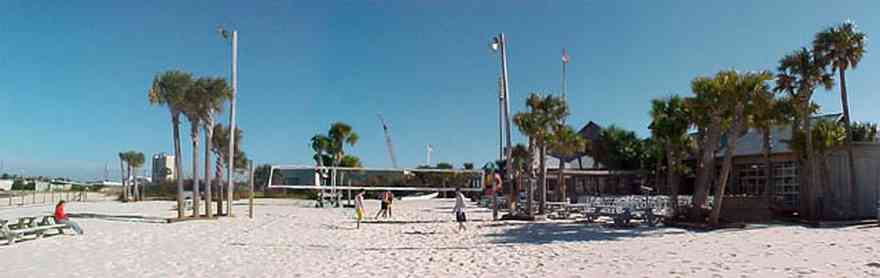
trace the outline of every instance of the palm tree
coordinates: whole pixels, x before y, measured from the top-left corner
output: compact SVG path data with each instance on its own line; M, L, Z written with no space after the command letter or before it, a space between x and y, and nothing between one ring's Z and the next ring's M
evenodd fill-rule
M142 167L145 162L145 157L142 152L130 151L127 156L129 157L127 162L129 166L129 171L136 173L138 168ZM135 197L135 201L142 201L144 197L139 189L139 187L136 174L135 173L133 181L133 190Z
M831 74L827 72L822 62L814 56L812 51L802 48L783 57L777 69L775 91L788 93L799 106L798 113L799 125L806 135L806 152L801 164L806 166L801 169L802 176L800 186L800 214L807 219L816 219L816 190L813 185L818 182L812 144L811 120L813 104L811 99L814 89L820 85L829 90L834 86Z
M511 211L515 210L518 199L518 193L522 185L522 180L528 167L528 163L532 156L527 146L526 146L521 143L514 145L511 154L514 172L514 179L515 181L510 191L508 203ZM471 163L471 169L473 168ZM468 167L464 168L468 170Z
M201 197L200 190L200 182L198 170L199 160L199 135L202 124L202 120L206 111L204 111L205 94L196 81L194 84L189 87L185 94L185 101L183 113L190 124L190 138L192 146L192 178L193 184L192 188L193 196L193 217L200 217L200 201Z
M547 193L546 170L545 164L547 145L552 139L552 133L562 125L562 120L569 115L567 103L560 97L551 95L543 96L533 93L526 99L526 104L530 111L517 113L514 117L514 121L520 131L534 141L535 145L539 150L540 180L541 198L539 201L539 214L544 214ZM529 213L533 212L530 207Z
M715 181L716 165L716 153L720 146L723 127L730 125L730 114L725 111L719 102L723 93L716 78L709 77L697 77L691 81L691 90L695 96L684 99L686 108L690 115L690 124L696 127L697 131L696 141L698 149L698 162L696 166L696 176L694 192L692 218L697 218L699 210L704 206L708 197L710 185Z
M359 135L353 131L351 126L342 122L334 122L331 126L328 132L328 137L330 140L329 150L333 157L333 166L337 167L340 165L345 154L344 145L354 146L359 139ZM334 181L337 179L335 168L331 174Z
M125 152L119 152L118 156L120 160L121 180L123 189L122 196L122 201L127 202L129 198L128 193L129 192L127 184L128 176L125 174L127 169L124 164L128 159L128 154Z
M764 161L765 181L765 185L764 196L770 196L770 191L774 190L772 165L770 157L771 145L770 146L771 129L776 126L783 123L786 119L785 114L781 111L784 103L780 102L770 90L764 90L757 93L754 97L751 118L751 125L762 132L762 152Z
M330 138L328 136L320 134L315 134L311 139L311 147L315 154L313 157L318 167L325 167L325 158L330 149L332 143Z
M652 100L650 115L652 119L650 126L653 139L663 146L667 160L667 184L671 201L674 213L678 213L678 189L680 181L680 175L684 167L681 163L685 155L683 155L688 138L687 133L689 125L689 115L683 99L678 96L672 96L667 99L656 99Z
M848 104L845 72L850 68L855 69L860 61L865 51L865 39L866 35L858 30L853 22L848 21L839 25L827 28L823 31L816 34L813 44L814 50L814 54L817 59L830 64L833 73L838 71L839 75L841 103L843 111L843 121L846 132L846 145L849 173L849 188L852 196L857 196L856 177L852 145L853 137L850 114ZM852 213L858 213L858 198L852 198Z
M180 124L180 116L183 111L185 102L185 96L188 89L192 84L192 78L191 74L176 70L172 70L160 74L153 79L152 85L148 93L149 102L154 105L162 105L167 107L171 117L173 136L173 144L175 156L175 179L177 182L177 198L178 218L184 218L183 181L181 177L182 169L182 165L179 128Z
M360 160L357 156L350 155L346 154L348 155L344 155L340 163L340 167L358 168L362 168L363 166L362 162Z
M733 165L733 156L736 151L738 138L748 129L746 109L751 106L755 95L769 93L769 86L765 83L773 78L769 72L756 72L740 73L733 71L723 71L716 74L716 79L720 79L720 85L725 93L721 101L722 107L732 107L732 114L731 123L724 134L727 139L727 143L725 147L725 153L720 176L720 180L715 186L712 210L710 216L709 221L711 225L717 225L720 217L720 213L726 188L729 182Z
M218 123L213 127L212 147L212 151L217 157L215 165L215 180L218 185L218 195L217 214L223 213L223 197L229 195L224 195L222 183L223 167L229 163L228 157L229 151L229 128ZM246 154L240 149L242 138L242 131L236 127L235 136L235 154L234 169L247 169ZM227 210L231 205L231 200L227 200Z
M330 150L334 158L334 162L338 165L341 161L345 153L344 149L344 145L354 146L359 139L359 135L353 131L350 125L340 122L334 122L331 126L327 136L330 140Z
M852 140L855 142L877 142L878 125L873 123L863 122L856 122L851 124L852 136Z
M661 189L660 185L662 181L662 172L664 164L665 149L662 143L655 138L649 137L641 141L641 148L642 152L640 158L642 165L641 169L654 169L654 175L653 192L660 194L665 193L659 189Z
M566 161L572 157L583 152L586 147L586 141L575 131L571 127L566 125L555 131L553 135L553 139L550 143L550 150L559 157L558 180L558 195L563 203L567 198L567 186L565 182L565 173L564 175Z
M207 218L213 217L213 212L211 208L211 204L213 197L212 187L211 164L211 157L213 142L213 133L215 122L215 115L223 110L223 103L231 97L231 92L224 78L200 78L195 82L195 86L200 93L195 111L199 113L201 119L202 127L205 133L205 150L204 173L205 199L205 209Z

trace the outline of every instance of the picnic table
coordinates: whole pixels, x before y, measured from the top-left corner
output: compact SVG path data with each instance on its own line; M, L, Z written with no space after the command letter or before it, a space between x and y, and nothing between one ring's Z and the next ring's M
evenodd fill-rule
M630 196L589 196L578 200L578 203L560 202L547 202L546 206L549 218L561 219L565 219L569 218L573 215L578 215L585 218L589 222L593 222L601 217L611 217L615 224L620 226L627 225L634 219L640 220L645 224L652 227L659 223L665 215L664 206L662 205L665 201L660 199L642 195L632 195Z
M6 220L0 219L0 238L7 239L7 245L11 245L25 236L33 236L36 238L41 238L46 235L47 231L57 230L57 234L64 234L63 229L71 227L64 224L60 224L56 223L52 215L42 216L40 221L36 220L40 217L20 217L17 222L11 223Z

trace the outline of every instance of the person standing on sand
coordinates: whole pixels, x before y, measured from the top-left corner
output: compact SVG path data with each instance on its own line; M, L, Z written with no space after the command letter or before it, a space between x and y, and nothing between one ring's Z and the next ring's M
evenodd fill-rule
M387 217L388 206L389 204L387 198L388 192L383 192L379 194L379 198L381 202L380 210L376 214L375 218L379 218L380 216L388 218Z
M365 214L364 199L365 190L361 188L361 190L355 197L355 210L357 222L357 229L359 229L360 224L363 219Z
M458 227L458 231L466 230L465 224L466 220L465 207L466 207L465 202L465 198L463 194L458 187L455 191L455 205L453 211L456 217L456 221L457 221L459 225Z
M392 212L392 205L394 197L394 195L390 190L386 192L387 204L387 213L388 217L393 217Z
M60 224L66 225L74 230L78 235L83 235L83 231L78 224L74 222L69 220L64 210L65 201L61 199L58 203L55 208L54 217L55 219L55 223Z

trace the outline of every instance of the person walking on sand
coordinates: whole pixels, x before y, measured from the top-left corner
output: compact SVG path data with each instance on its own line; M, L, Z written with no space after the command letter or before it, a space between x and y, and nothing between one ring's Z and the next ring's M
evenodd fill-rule
M393 217L392 212L392 205L394 197L394 195L390 190L386 192L387 203L387 207L386 209L388 217Z
M355 211L357 222L357 229L359 229L360 224L363 219L365 214L364 199L365 190L361 188L361 190L355 197Z
M78 235L83 235L83 231L80 226L76 223L68 219L67 215L64 210L65 201L61 199L58 203L55 208L54 216L56 224L62 224L67 226L73 229Z
M388 198L388 193L387 191L379 194L379 198L381 202L380 210L376 214L375 218L379 218L381 214L381 216L387 218L388 216L388 208L389 204L387 200Z
M459 225L458 227L458 231L466 230L465 224L466 220L465 207L466 207L465 202L465 198L463 194L460 190L460 188L455 188L455 205L453 209L453 212Z

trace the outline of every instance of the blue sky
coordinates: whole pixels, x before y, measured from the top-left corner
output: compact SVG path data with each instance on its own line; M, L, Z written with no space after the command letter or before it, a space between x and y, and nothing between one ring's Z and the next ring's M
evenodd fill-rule
M497 123L496 80L499 71L498 60L487 47L491 36L503 31L509 39L511 107L514 113L522 109L525 96L531 92L559 93L560 81L560 50L567 47L572 60L568 67L568 93L573 111L569 123L580 126L591 120L603 125L615 124L647 136L649 100L673 94L689 95L689 81L697 75L710 75L722 69L757 70L774 69L780 56L809 44L815 31L851 18L871 37L880 33L877 1L736 1L330 1L326 2L238 1L5 1L0 13L0 156L5 172L90 179L103 176L105 163L118 170L117 152L134 149L149 154L171 151L171 128L167 110L147 104L146 91L155 73L178 68L199 75L228 76L229 47L214 32L219 23L240 30L239 123L245 132L244 149L258 163L308 164L311 154L307 139L337 121L349 122L362 138L349 152L359 156L368 167L390 167L377 114L381 111L392 124L392 134L400 166L412 167L424 161L426 143L434 145L433 161L485 163L497 156ZM872 108L880 99L875 90L880 65L869 39L868 51L857 70L846 73L854 121L877 121L880 112ZM827 113L840 111L839 98L835 91L817 91L815 99ZM191 149L184 143L186 158Z

